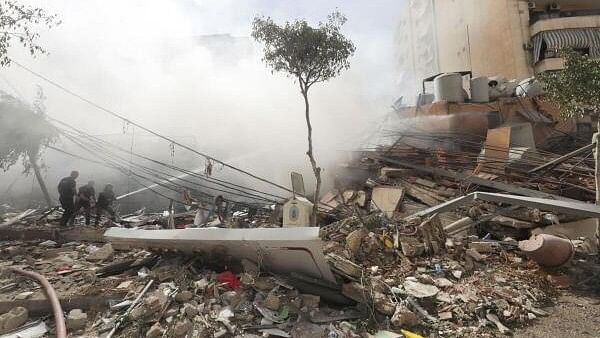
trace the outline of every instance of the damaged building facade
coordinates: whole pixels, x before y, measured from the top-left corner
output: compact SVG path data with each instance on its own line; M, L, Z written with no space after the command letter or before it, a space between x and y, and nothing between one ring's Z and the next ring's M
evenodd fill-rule
M398 27L397 40L398 67L401 73L398 82L407 85L404 95L409 101L416 94L414 90L420 87L420 80L435 74L471 70L475 76L502 76L509 79L526 79L538 73L563 68L563 60L556 58L555 49L568 47L597 56L600 45L600 3L592 0L508 0L488 1L466 0L449 1L437 0L408 0Z

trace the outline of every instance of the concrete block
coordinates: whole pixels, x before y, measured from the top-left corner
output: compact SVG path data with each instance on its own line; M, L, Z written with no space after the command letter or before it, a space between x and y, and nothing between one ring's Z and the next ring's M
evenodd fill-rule
M87 324L87 314L85 313L80 309L74 309L69 312L69 313L66 318L66 323L68 328L72 330L80 330L85 328Z
M15 307L8 312L0 316L0 333L4 333L8 331L14 330L22 325L28 320L29 316L28 310L23 307Z
M226 249L228 255L240 259L246 258L254 262L262 261L261 265L270 271L278 273L286 273L295 272L330 281L335 283L335 279L326 261L322 251L322 242L319 237L319 227L299 227L297 228L268 228L246 229L200 229L196 228L171 230L146 230L115 228L108 229L105 233L105 237L117 249L143 248L164 249L169 249L192 253L196 252L211 252L217 247Z

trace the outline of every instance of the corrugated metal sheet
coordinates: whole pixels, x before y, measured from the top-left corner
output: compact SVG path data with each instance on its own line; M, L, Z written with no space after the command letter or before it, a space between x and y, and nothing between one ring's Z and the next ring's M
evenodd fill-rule
M589 48L591 57L600 57L600 28L592 27L594 28L581 28L554 30L541 32L534 36L532 40L534 47L534 63L536 63L542 59L541 52L542 48L544 42L548 49L559 50L557 49L568 48L580 49Z

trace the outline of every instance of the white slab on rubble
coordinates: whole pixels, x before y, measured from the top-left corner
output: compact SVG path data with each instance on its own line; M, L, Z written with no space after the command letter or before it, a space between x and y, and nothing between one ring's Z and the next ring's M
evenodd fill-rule
M399 205L403 198L404 194L404 190L402 187L392 186L378 186L373 188L372 195L372 202L377 208L385 213L387 217L392 218Z
M335 282L335 279L323 254L321 241L318 227L284 228L228 229L201 229L147 230L118 228L114 227L107 230L104 235L107 240L112 243L115 249L142 248L172 249L190 253L209 252L217 248L226 250L227 254L237 258L244 258L257 262L262 259L261 264L271 271L282 273L297 272L313 277Z

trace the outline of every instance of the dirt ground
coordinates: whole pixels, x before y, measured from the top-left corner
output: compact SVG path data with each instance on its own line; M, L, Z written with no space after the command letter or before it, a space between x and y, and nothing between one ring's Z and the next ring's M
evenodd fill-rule
M555 306L546 310L552 313L548 316L539 318L530 325L522 329L517 329L513 337L522 338L572 337L600 337L600 295L584 295L576 294L571 291L564 291L558 299Z

